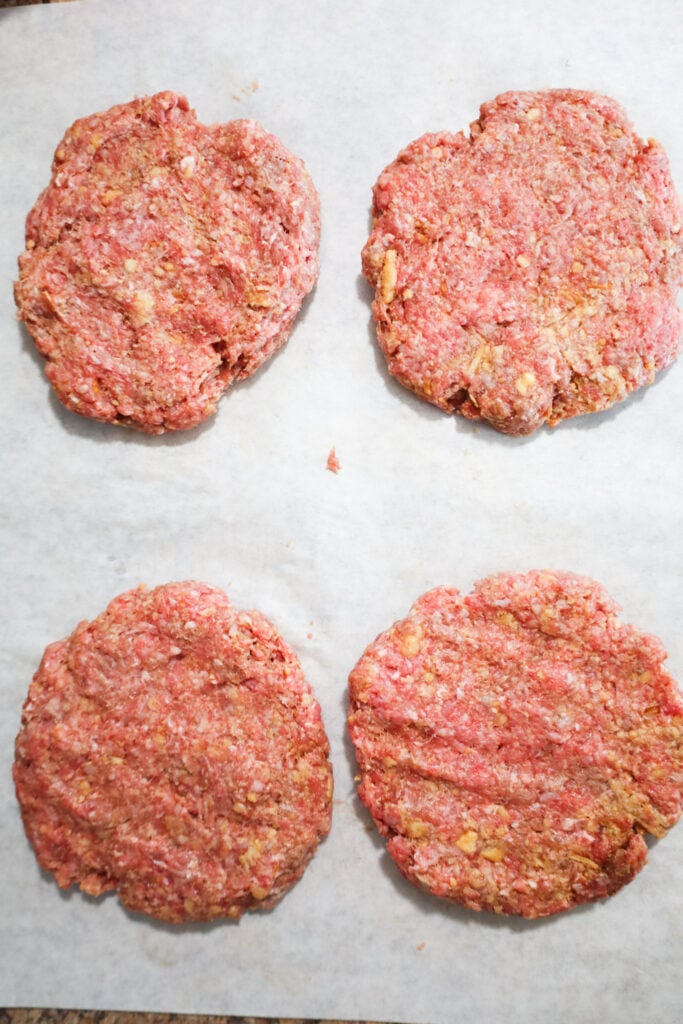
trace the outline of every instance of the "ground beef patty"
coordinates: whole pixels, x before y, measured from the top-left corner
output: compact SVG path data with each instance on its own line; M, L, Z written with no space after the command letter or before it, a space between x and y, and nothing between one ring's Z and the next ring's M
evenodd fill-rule
M659 143L639 139L618 103L587 92L559 90L543 92L509 92L484 105L469 134L429 133L408 146L381 175L374 189L374 228L363 253L363 272L376 291L373 309L380 344L392 374L421 397L447 411L489 422L509 434L529 434L545 421L552 425L567 417L604 409L647 383L677 356L682 326L675 295L682 276L681 208L672 184L667 158Z
M118 596L95 621L81 623L68 639L49 645L30 688L17 741L14 777L25 828L42 868L53 872L61 888L76 884L93 896L114 888L126 907L172 922L240 916L245 909L273 906L299 878L330 825L332 777L321 713L294 653L261 614L236 612L222 592L200 583L176 583L149 590L143 587Z
M185 98L166 91L75 122L56 149L51 182L28 217L26 247L15 292L19 313L47 361L46 372L60 400L71 410L99 420L126 423L150 433L193 427L214 412L217 399L232 382L249 376L284 343L303 299L313 286L318 273L319 207L317 195L302 162L252 120L207 126L198 123Z
M406 878L427 891L475 910L540 917L610 895L632 879L647 860L644 832L663 837L683 810L683 698L661 665L667 655L658 640L618 621L616 603L592 580L555 571L493 576L477 584L472 595L463 598L454 588L437 588L418 599L408 616L371 643L351 674L349 727L361 771L359 794L388 843L386 848Z

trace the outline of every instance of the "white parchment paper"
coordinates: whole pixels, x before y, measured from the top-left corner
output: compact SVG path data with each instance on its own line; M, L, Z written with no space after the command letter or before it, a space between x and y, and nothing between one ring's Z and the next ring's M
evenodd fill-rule
M683 679L681 470L683 362L617 409L517 441L439 413L391 382L374 345L368 290L359 276L359 252L368 231L371 185L399 148L426 130L466 128L482 102L509 88L582 87L610 93L625 105L640 132L663 141L683 189L683 123L680 116L683 19L677 2L584 2L318 2L262 0L81 0L49 7L0 10L0 340L2 356L2 552L5 584L0 655L0 854L0 1004L442 1022L673 1024L680 1020L683 937L683 825L651 849L650 863L633 884L607 902L535 924L475 915L433 900L402 882L354 795L354 764L344 733L346 675L368 642L431 586L445 582L464 589L492 571L555 567L593 575L624 605L624 618L663 637L674 674ZM101 611L113 596L143 581L152 584L193 577L222 586L239 607L259 607L294 646L321 703L333 753L336 787L333 830L302 880L274 912L210 926L170 928L127 913L112 896L97 900L61 891L39 871L22 829L9 772L22 702L45 645ZM151 438L75 418L51 398L39 358L15 318L11 289L26 214L49 177L50 159L64 129L77 117L168 87L186 93L204 121L254 116L305 159L321 194L324 223L320 280L286 348L252 380L226 395L213 422L187 435ZM324 467L332 444L343 467L336 477Z

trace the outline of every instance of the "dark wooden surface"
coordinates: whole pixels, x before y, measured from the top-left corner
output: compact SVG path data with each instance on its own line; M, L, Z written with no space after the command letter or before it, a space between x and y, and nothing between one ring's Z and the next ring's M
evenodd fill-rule
M70 0L0 0L0 8L5 7L25 6L42 3L59 2L70 2Z
M10 1008L0 1010L0 1024L372 1024L372 1022L358 1021L347 1022L335 1021L305 1020L298 1018L268 1018L212 1016L159 1013L137 1013L127 1012L43 1009L34 1008L28 1009Z
M365 1021L327 1021L296 1018L268 1018L212 1016L159 1013L143 1013L104 1011L8 1008L0 1010L0 1024L373 1024Z
M42 3L59 2L70 2L70 0L0 0L0 8L5 7L25 6Z

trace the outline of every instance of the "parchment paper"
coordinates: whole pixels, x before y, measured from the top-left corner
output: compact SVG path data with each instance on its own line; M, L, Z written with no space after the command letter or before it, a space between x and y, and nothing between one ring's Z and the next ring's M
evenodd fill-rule
M359 275L359 252L368 232L371 185L400 148L426 130L466 128L482 102L509 88L573 86L611 93L625 105L641 134L659 138L668 149L679 188L683 186L683 130L680 113L683 22L677 2L446 2L338 3L178 0L82 0L71 4L0 11L1 180L0 287L3 437L2 548L5 574L0 683L2 865L0 1000L2 1004L395 1020L576 1024L680 1021L683 938L683 825L651 849L650 863L632 885L606 903L532 924L459 911L417 892L400 879L354 795L354 763L344 732L346 676L365 646L429 587L445 582L466 590L490 571L556 567L593 575L624 605L624 618L663 637L674 674L683 678L680 484L682 363L615 410L514 440L431 410L390 380L374 344L367 289ZM22 702L45 645L101 611L113 596L137 584L199 578L225 588L238 607L259 607L296 649L319 698L332 745L336 782L333 830L301 882L273 912L231 923L178 929L127 914L112 895L98 900L61 891L39 870L22 830L9 773ZM75 118L166 87L185 92L205 122L254 116L305 159L321 194L324 223L320 280L286 348L252 380L227 394L214 421L190 434L153 439L76 418L51 398L38 355L16 320L10 291L26 213L49 178L50 159L63 131ZM336 476L324 468L332 444L343 468Z

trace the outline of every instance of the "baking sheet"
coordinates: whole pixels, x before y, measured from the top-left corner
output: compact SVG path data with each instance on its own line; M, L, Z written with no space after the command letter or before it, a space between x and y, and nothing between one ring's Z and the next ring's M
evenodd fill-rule
M465 590L490 571L559 567L595 576L624 606L625 618L663 637L674 674L683 679L681 480L683 362L617 409L518 440L442 415L391 382L374 345L367 288L359 276L359 252L368 231L371 184L401 146L426 130L465 128L482 102L509 88L571 86L605 91L623 102L641 133L664 142L683 188L683 128L680 117L683 22L676 2L577 2L557 8L545 0L363 3L173 0L80 0L71 4L0 11L0 177L0 305L3 424L2 546L6 596L2 621L0 711L2 900L0 1004L413 1021L630 1022L679 1020L683 945L683 825L651 849L650 864L632 885L610 901L536 924L478 915L433 901L401 881L353 794L354 763L344 735L345 677L366 644L433 584L454 584ZM336 785L333 829L303 879L274 912L227 923L177 929L126 913L112 896L97 900L61 891L39 871L23 833L10 779L12 747L26 690L45 645L101 611L111 597L136 584L199 578L224 587L239 607L259 607L295 647L320 700L332 747ZM254 116L305 159L321 194L324 221L320 280L287 346L265 369L225 397L213 422L189 434L152 439L78 419L53 400L30 341L16 322L10 291L26 213L48 179L51 155L65 127L77 117L166 87L185 92L204 121ZM324 467L332 444L343 467L336 477Z

